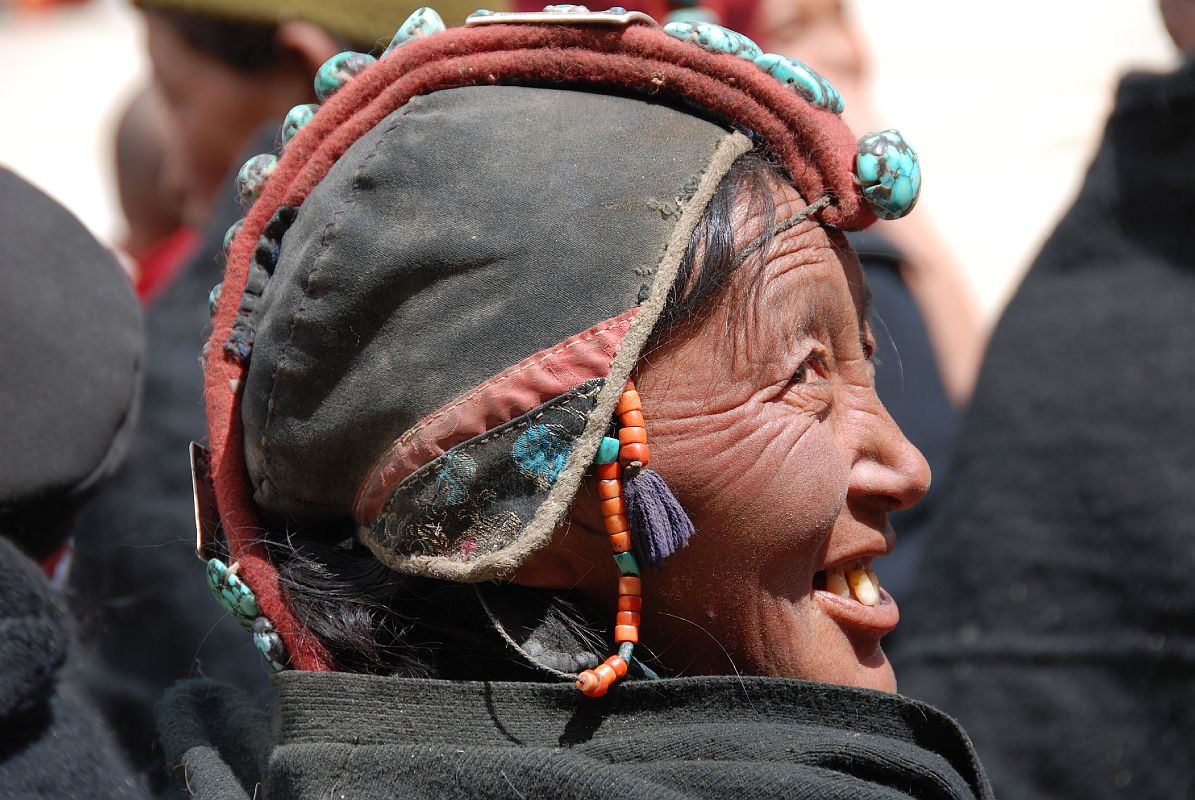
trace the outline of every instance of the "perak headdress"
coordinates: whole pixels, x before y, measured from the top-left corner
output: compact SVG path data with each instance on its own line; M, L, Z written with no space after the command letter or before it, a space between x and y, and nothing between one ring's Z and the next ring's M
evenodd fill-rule
M246 164L239 183L249 213L230 235L226 276L214 299L214 329L205 358L211 461L207 464L231 563L209 561L212 585L246 625L273 665L328 670L331 658L295 621L280 593L276 573L260 540L263 517L301 523L352 517L360 540L395 571L461 582L500 580L550 540L585 476L595 473L619 578L618 654L577 679L586 694L600 695L628 669L641 612L639 555L663 558L692 532L684 513L649 470L646 425L630 376L673 285L686 244L732 162L759 146L782 166L820 224L850 231L911 210L921 177L915 153L894 130L854 139L839 117L844 101L829 83L801 61L767 53L734 31L690 19L661 26L643 13L553 5L536 14L475 12L463 28L445 30L435 12L421 8L402 26L380 59L353 53L332 58L315 79L322 106L298 106L284 120L282 156L258 156Z

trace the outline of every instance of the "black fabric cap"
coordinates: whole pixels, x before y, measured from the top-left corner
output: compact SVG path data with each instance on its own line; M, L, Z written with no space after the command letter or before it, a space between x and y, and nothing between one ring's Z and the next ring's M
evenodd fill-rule
M691 115L635 99L560 90L497 86L452 89L414 99L356 142L305 201L283 244L275 275L263 295L243 402L247 462L261 508L298 517L348 515L365 474L388 446L427 414L527 357L637 306L643 300L680 213L727 131Z
M140 309L129 281L114 258L67 210L13 173L0 168L0 241L5 246L0 261L0 317L5 323L0 342L0 359L4 372L4 390L0 395L0 511L7 531L15 523L14 515L63 515L119 464L128 442L136 409L144 345ZM24 542L33 554L50 549L48 542Z

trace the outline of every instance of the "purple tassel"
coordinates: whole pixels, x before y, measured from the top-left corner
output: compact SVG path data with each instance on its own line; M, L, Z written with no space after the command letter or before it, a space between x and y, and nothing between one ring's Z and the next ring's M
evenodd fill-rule
M692 522L663 479L656 472L642 468L635 476L624 480L624 496L637 559L648 564L657 565L677 550L687 545L694 530Z

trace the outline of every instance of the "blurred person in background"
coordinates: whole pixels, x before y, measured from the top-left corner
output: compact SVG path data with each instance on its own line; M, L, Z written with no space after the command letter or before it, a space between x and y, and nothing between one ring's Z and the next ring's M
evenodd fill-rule
M905 604L904 632L892 654L905 693L941 706L965 724L987 766L997 795L1008 800L1045 797L1195 797L1195 726L1189 710L1195 706L1195 436L1195 262L1190 239L1195 207L1195 2L1164 0L1161 13L1185 61L1171 74L1130 74L1121 81L1102 142L1077 198L1041 251L996 329L962 433L953 485L943 499L940 533L928 542L923 580Z
M848 237L858 253L874 295L878 350L876 374L877 390L886 407L932 466L934 481L928 496L919 505L892 515L901 544L885 562L885 586L899 599L921 579L919 563L921 548L935 520L939 498L949 484L958 426L958 411L970 398L984 342L977 308L961 269L922 212L898 221L881 221L868 230ZM802 59L840 90L845 100L844 118L857 130L878 129L870 98L871 66L867 46L844 0L760 0L752 4L751 23L766 50Z
M128 799L148 797L104 718L79 686L79 663L75 657L73 626L61 592L71 562L70 539L75 512L112 473L127 451L138 404L144 345L140 311L125 275L113 257L65 208L9 171L0 168L0 316L6 325L0 344L5 386L0 393L0 797L43 798L86 797Z
M145 317L148 345L143 416L127 463L112 482L81 515L70 594L90 661L85 675L89 689L111 720L132 760L157 786L164 778L155 744L153 706L166 686L196 673L221 678L256 692L269 689L258 653L244 643L239 627L213 604L201 582L195 582L193 492L186 455L189 442L203 438L202 375L195 356L209 326L208 293L220 279L224 234L241 213L235 201L234 177L246 155L277 145L277 122L292 106L316 101L312 77L327 59L350 46L380 51L414 6L374 0L334 3L306 0L145 0L138 4L144 13L154 84L165 118L165 134L150 146L163 146L159 174L171 208L180 208L181 223L202 233L194 256L156 285Z
M193 254L198 243L196 230L183 225L182 206L177 194L168 190L163 173L171 133L163 104L156 90L151 85L137 92L126 107L118 123L115 139L115 160L118 194L127 229L123 247L136 266L135 284L138 297L146 304L151 303Z

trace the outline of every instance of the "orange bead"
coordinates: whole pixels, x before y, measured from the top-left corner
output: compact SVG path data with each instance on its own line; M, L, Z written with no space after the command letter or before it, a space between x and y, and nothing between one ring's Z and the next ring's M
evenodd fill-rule
M643 443L623 444L620 450L619 459L624 465L637 460L642 465L646 467L649 462L649 451L647 445Z
M607 663L603 663L594 668L594 671L607 687L608 687L618 680L619 676L615 669Z
M616 625L630 625L638 627L640 623L641 616L639 612L631 611L619 611L616 616Z
M631 625L616 625L614 631L614 638L617 643L625 643L623 642L637 643L638 639L638 627Z
M604 517L605 527L607 533L612 535L629 531L629 520L625 514L615 514Z
M628 611L640 612L642 608L642 598L637 595L620 595L618 599L618 605L617 607L619 612Z
M601 512L603 516L622 515L626 515L626 506L625 501L621 496L619 497L601 501Z
M645 427L645 421L641 410L632 410L626 412L619 416L619 421L623 427Z
M616 406L615 411L616 415L621 415L629 411L641 411L642 407L640 398L638 392L633 388L632 384L628 384L628 388L621 396Z
M599 675L593 670L585 670L577 676L576 685L581 692L587 696L592 697L599 697L605 694L608 685L604 684Z
M598 493L600 498L604 500L621 497L622 492L620 480L600 480L598 483Z
M624 659L617 655L613 655L606 659L604 663L605 664L610 666L619 678L623 677L626 673L628 669L628 664Z
M621 466L617 461L606 464L595 465L595 475L600 480L617 480L620 476Z
M639 596L641 593L641 578L633 576L621 576L618 580L618 595L626 595Z
M627 444L638 443L646 444L647 436L645 428L641 427L620 427L618 438L621 444L624 448ZM620 448L620 453L622 452L622 448Z
M618 553L625 553L631 549L631 541L630 532L622 532L610 534L610 542L613 552Z

